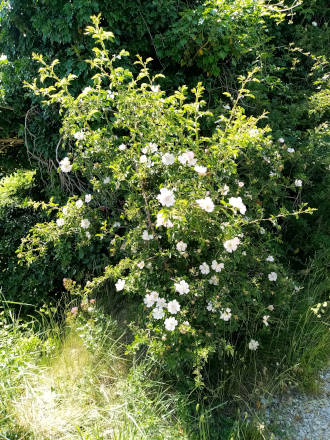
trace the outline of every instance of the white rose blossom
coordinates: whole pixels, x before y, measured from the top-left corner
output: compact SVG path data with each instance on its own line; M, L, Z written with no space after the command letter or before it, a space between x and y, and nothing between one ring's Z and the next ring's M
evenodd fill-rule
M294 153L295 151L295 149L290 147L286 149L288 150L287 151L290 153Z
M248 347L251 351L255 351L257 350L259 346L259 342L253 339L251 339L248 345Z
M156 153L158 149L158 145L154 143L149 143L145 146L147 147L142 148L142 152L145 154L149 154Z
M188 166L192 166L196 165L197 161L197 160L194 156L194 152L192 151L187 151L178 157L179 162L184 165L187 164Z
M125 144L120 144L118 147L119 150L121 151L125 151L127 147Z
M65 220L62 218L58 218L56 221L57 226L60 227L64 225L65 224Z
M144 230L142 234L142 238L144 241L148 241L153 239L153 234L149 234L148 230Z
M85 197L85 202L88 203L92 200L92 195L90 194L86 194Z
M194 169L199 175L204 176L205 176L207 172L207 168L203 166L197 165L194 168Z
M227 195L230 189L228 185L226 183L221 189L220 191L222 195Z
M157 308L153 309L153 310L152 314L154 319L158 320L163 318L165 314L162 308L155 307Z
M162 157L162 163L167 166L168 166L172 165L175 161L175 156L173 154L169 153L165 153Z
M145 266L145 262L142 260L141 262L137 263L137 267L142 270Z
M80 225L83 229L88 229L90 225L90 221L87 219L82 219Z
M228 240L223 243L224 247L225 248L227 252L232 253L232 252L237 250L238 245L240 244L240 240L238 237L234 237L233 239Z
M237 208L240 212L240 213L244 215L246 212L246 207L243 202L241 198L242 197L231 197L229 200L229 204L235 208Z
M85 137L84 133L81 131L74 133L74 135L73 135L76 140L83 140Z
M199 267L200 270L202 274L206 275L209 274L210 270L210 269L209 265L205 262L203 262Z
M276 272L272 272L268 274L268 277L269 281L275 282L276 281L278 276Z
M66 157L59 162L61 171L65 173L69 173L72 169L72 165L68 157Z
M206 307L207 311L214 312L215 310L214 306L213 305L212 301L209 301Z
M296 187L302 187L302 180L298 179L296 179L295 182L294 181Z
M167 308L169 312L169 313L173 314L177 314L180 310L181 308L179 302L176 300L172 300L167 304Z
M274 262L274 257L270 255L266 258L266 261L270 262Z
M263 323L266 327L269 326L268 320L270 316L268 315L264 315L263 318Z
M188 283L184 280L179 281L179 282L174 284L176 292L177 292L181 295L189 293L189 287Z
M231 310L230 308L226 308L226 309L221 310L220 319L224 320L225 321L229 321L232 315Z
M166 188L162 188L160 189L160 193L157 197L158 201L162 204L161 205L169 207L173 206L175 202L175 199L173 191Z
M106 177L105 179L104 177L103 183L106 184L110 183L110 177Z
M75 204L78 209L79 209L83 206L83 202L80 198L79 200L77 200Z
M154 291L150 292L152 293L146 295L144 299L144 304L147 306L145 307L151 308L157 301L159 297L159 296L158 292Z
M174 317L170 317L166 319L165 319L164 323L165 325L165 329L169 331L173 331L176 327L178 323L178 322Z
M199 207L207 212L212 212L214 209L214 204L211 198L209 197L205 197L207 198L201 199L196 200L196 202L199 206Z
M173 223L168 219L164 213L160 212L157 215L156 223L156 227L165 226L163 227L169 228L173 227Z
M285 142L284 138L280 137L278 140L279 143L284 143Z
M219 263L215 260L213 260L211 266L212 269L216 272L221 272L221 271L224 267L224 263Z
M115 285L117 291L122 291L124 289L125 285L126 281L125 283L125 280L121 279L119 279Z
M160 309L167 307L167 303L165 299L160 297L157 300L156 304L157 308L162 308Z
M176 245L176 249L181 253L185 252L187 248L187 244L182 241L178 242Z
M219 285L219 278L215 275L213 275L209 280L209 284L216 286Z

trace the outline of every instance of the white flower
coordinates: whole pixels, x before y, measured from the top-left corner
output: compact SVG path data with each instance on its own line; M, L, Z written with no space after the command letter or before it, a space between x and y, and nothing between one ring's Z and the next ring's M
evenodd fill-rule
M270 255L266 258L266 261L270 262L274 262L274 257Z
M83 229L88 229L90 225L90 221L87 219L82 219L80 225Z
M89 231L86 231L85 234L88 240L89 239L91 238L91 235Z
M68 206L65 206L62 211L63 211L63 214L66 215L68 214Z
M155 93L159 92L160 90L160 86L158 85L152 85L151 87L151 91Z
M186 294L190 291L188 283L184 280L182 280L179 282L174 284L176 291L177 292L181 295Z
M58 218L56 221L57 226L61 227L62 226L65 224L65 220L62 218Z
M260 234L264 235L266 231L265 230L262 226L260 229Z
M214 209L214 204L211 198L209 197L205 197L207 198L201 199L196 200L196 201L200 208L206 211L207 212L212 212Z
M274 311L274 306L273 305L269 305L267 308L268 310L273 311Z
M224 267L224 263L219 263L215 260L213 260L211 266L212 269L216 272L221 272L221 271Z
M157 308L162 308L167 307L167 304L165 299L164 298L160 298L160 296L157 300L156 304Z
M202 176L205 176L207 172L207 168L203 166L198 165L197 164L194 168L195 171Z
M142 235L142 239L146 241L152 240L153 238L153 234L149 234L148 230L144 230Z
M139 161L141 161L139 162L143 164L147 162L147 156L145 155L141 155Z
M64 159L60 161L60 168L62 172L67 173L71 171L72 169L72 165L68 157L65 157Z
M164 323L165 325L165 329L169 331L173 331L177 325L178 323L178 322L174 317L170 317L170 318L165 319Z
M83 132L81 131L74 133L74 135L73 135L76 140L83 140L85 136Z
M117 228L121 226L120 222L116 222L113 224L113 228Z
M115 95L115 93L111 90L110 89L107 93L107 98L110 99L114 99Z
M187 244L182 241L181 241L177 243L176 248L179 252L185 252L186 248L187 248Z
M173 154L169 153L165 153L162 157L162 163L167 166L171 165L173 164L175 160L175 156Z
M83 202L80 198L79 200L77 200L75 204L78 209L79 209L83 206Z
M165 314L163 310L163 309L156 307L153 311L152 313L153 317L153 318L158 320L163 318Z
M122 279L119 279L115 285L117 291L120 291L124 289L126 281Z
M231 107L227 104L222 106L224 107L223 108L227 110L230 110Z
M173 227L173 223L167 217L164 213L160 212L157 214L156 227L158 227L163 226L169 228Z
M209 284L217 286L219 283L219 278L215 275L213 275L209 280Z
M270 316L268 315L264 315L263 318L263 323L265 326L269 326L268 320Z
M0 61L6 61L7 60L7 56L4 54L3 53L0 57Z
M164 206L165 206L169 207L174 205L175 201L175 197L174 196L173 191L166 188L162 188L160 189L160 193L157 197L158 201Z
M248 348L253 351L256 351L259 346L259 342L253 339L251 339L248 345Z
M232 315L231 310L230 308L226 308L221 311L220 319L224 320L225 321L229 321Z
M290 147L286 149L288 150L287 151L290 153L294 153L295 151L295 149Z
M118 147L119 150L122 151L126 150L127 146L124 144L120 144Z
M145 264L145 263L146 262L142 261L138 263L137 262L137 267L142 270L144 268Z
M284 143L285 142L284 138L280 137L278 140L279 143Z
M277 277L277 273L275 272L270 272L272 273L268 274L268 277L269 281L276 281L278 276Z
M209 301L206 307L207 310L211 312L214 312L215 310L214 306L213 305L212 301Z
M230 188L229 187L226 183L222 188L221 191L220 189L222 195L227 195L229 191Z
M313 25L311 26L317 27L318 26L317 22L313 21L311 24Z
M159 296L158 292L154 291L150 292L152 293L146 295L144 299L144 304L149 308L153 306L158 300Z
M238 237L234 237L233 239L228 240L223 243L224 247L225 248L227 252L232 253L234 250L235 252L237 248L240 243L240 239Z
M105 179L104 177L103 183L106 184L110 183L110 177L106 177Z
M244 215L246 212L246 207L242 201L241 197L231 197L229 200L229 204L235 208L239 209L240 213Z
M244 185L244 182L240 181L239 180L238 185L240 188L244 187L245 183Z
M210 270L209 265L205 262L203 262L199 267L200 270L202 274L206 275L209 274Z
M178 157L179 162L184 165L186 164L189 166L193 166L196 164L197 160L194 156L194 152L192 151L187 151Z
M169 302L167 306L168 311L172 314L177 314L180 310L180 305L177 300L173 300Z
M158 145L154 143L148 143L142 150L143 153L146 154L151 154L157 152L158 148Z
M90 194L86 194L85 197L85 202L88 203L92 200L92 195Z
M302 180L298 179L296 179L295 182L295 186L298 187L302 187Z

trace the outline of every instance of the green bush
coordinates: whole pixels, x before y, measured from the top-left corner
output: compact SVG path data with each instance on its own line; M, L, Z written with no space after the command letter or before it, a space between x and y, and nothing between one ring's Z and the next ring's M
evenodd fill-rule
M279 140L272 140L270 128L257 126L262 118L247 117L239 101L253 97L247 88L247 83L255 81L254 72L240 78L241 88L237 97L228 96L232 108L217 115L202 110L205 103L202 99L203 88L200 83L193 91L194 101L188 101L186 86L167 96L158 86L160 75L150 76L146 63L139 58L137 62L142 68L136 79L129 70L120 66L122 58L129 53L109 54L104 41L113 39L113 34L99 27L100 17L93 17L94 26L87 27L87 33L97 40L98 46L94 48L95 58L88 62L95 71L93 87L86 88L76 98L70 94L70 85L75 78L73 74L61 79L55 73L57 61L48 66L41 56L34 56L42 65L40 72L41 82L52 80L53 85L43 88L35 84L27 86L44 97L46 105L57 103L63 119L62 132L64 152L59 159L59 172L62 179L73 182L79 178L89 182L89 193L71 197L65 207L59 207L56 221L37 225L23 241L19 251L20 259L30 264L47 255L50 246L55 252L56 258L64 268L84 248L92 256L95 251L94 242L106 240L110 245L108 261L103 276L92 279L83 288L70 282L72 292L82 289L83 294L91 294L107 282L115 291L133 295L140 303L134 330L136 334L135 345L146 344L149 351L165 359L168 367L182 377L194 370L197 385L202 385L202 369L208 359L226 359L235 355L252 357L255 351L267 350L266 343L272 331L272 326L297 306L300 291L286 266L282 264L281 227L283 218L313 211L287 197L288 192L300 196L304 183L302 174L285 175L282 171L290 154ZM205 118L213 128L207 133L202 133L201 122ZM73 239L75 246L68 245Z

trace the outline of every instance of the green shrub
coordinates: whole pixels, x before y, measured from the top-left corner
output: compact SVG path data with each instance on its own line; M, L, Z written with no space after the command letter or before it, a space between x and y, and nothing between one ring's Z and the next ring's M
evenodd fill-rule
M225 359L237 354L253 358L255 350L262 351L275 323L290 312L299 301L299 290L287 267L281 264L281 224L284 217L312 212L301 203L300 207L286 198L287 191L300 195L303 175L283 175L284 162L290 154L280 142L272 140L269 127L256 126L261 118L247 117L239 105L240 99L253 97L247 88L248 83L255 80L253 71L240 79L242 86L237 98L229 97L233 106L218 116L203 110L202 87L199 83L193 91L194 101L187 100L187 89L183 87L167 97L158 85L159 75L150 77L146 62L138 59L141 70L136 79L130 71L120 66L121 59L129 54L125 50L111 56L104 43L114 36L99 27L100 17L93 17L94 26L87 27L87 31L98 43L93 60L88 61L96 70L93 87L85 88L77 98L69 94L74 75L61 79L55 73L57 61L48 66L41 56L34 56L43 65L40 69L41 82L52 80L54 85L41 89L36 82L28 86L45 98L45 104L59 104L63 122L61 131L65 152L59 159L60 178L73 182L80 177L89 182L89 194L71 197L66 205L59 208L56 222L37 225L23 241L19 253L21 259L32 265L52 248L63 268L84 248L92 256L95 251L94 242L106 240L110 245L108 262L103 275L86 283L82 293L90 294L107 282L113 291L125 293L141 299L135 325L136 345L147 344L149 352L165 358L168 368L183 377L194 369L197 385L202 385L202 369L208 358ZM206 118L213 127L208 134L202 132L200 122ZM77 291L77 285L71 283L71 292ZM75 246L68 246L73 239Z

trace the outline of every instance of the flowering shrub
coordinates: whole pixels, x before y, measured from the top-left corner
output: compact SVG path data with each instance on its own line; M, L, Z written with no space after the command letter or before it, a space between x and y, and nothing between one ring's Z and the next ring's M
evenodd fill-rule
M127 52L111 55L104 42L113 39L113 35L99 27L100 17L93 17L93 25L86 30L99 44L94 49L95 58L87 61L95 71L92 85L87 87L76 97L69 92L75 75L60 79L55 73L56 60L48 66L40 55L34 57L43 65L40 69L40 79L52 85L42 88L36 82L27 86L45 98L45 105L56 104L62 116L63 158L58 158L58 171L62 179L83 181L86 192L71 196L66 205L58 208L57 220L34 229L19 250L20 258L30 263L53 245L65 262L68 247L64 246L68 236L76 236L76 247L87 246L93 252L92 242L109 240L109 264L105 267L103 276L91 279L84 287L73 284L72 292L79 291L89 297L105 283L110 283L115 293L134 296L140 306L133 328L136 334L135 345L147 344L151 353L164 357L169 367L176 371L194 368L197 384L202 384L202 367L211 354L217 357L232 356L234 352L262 350L264 337L271 332L272 324L288 311L299 290L280 263L279 249L281 222L283 217L312 211L303 205L292 212L287 210L286 191L298 192L301 186L294 177L281 176L284 161L290 153L281 147L281 142L272 140L270 127L258 128L260 118L247 117L239 105L240 99L252 97L245 85L254 80L254 72L240 78L242 86L236 98L229 96L232 106L222 114L216 115L204 110L203 88L200 83L192 92L192 101L185 85L167 97L158 84L161 75L150 76L146 63L139 57L137 63L141 68L137 77L120 65ZM204 133L200 125L204 118L214 129Z

